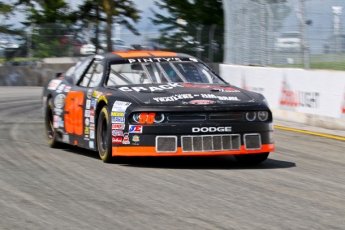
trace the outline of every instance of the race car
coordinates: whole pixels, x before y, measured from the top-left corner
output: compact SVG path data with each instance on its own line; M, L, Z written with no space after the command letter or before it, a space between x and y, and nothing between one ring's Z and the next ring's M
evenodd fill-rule
M225 81L200 60L190 55L165 51L141 51L129 50L90 56L79 62L64 73L58 75L47 83L43 90L43 104L45 131L48 144L52 147L60 147L63 143L97 151L104 162L109 162L117 156L208 156L233 155L239 162L251 164L263 162L274 149L273 130L273 118L267 102L263 95L238 88Z

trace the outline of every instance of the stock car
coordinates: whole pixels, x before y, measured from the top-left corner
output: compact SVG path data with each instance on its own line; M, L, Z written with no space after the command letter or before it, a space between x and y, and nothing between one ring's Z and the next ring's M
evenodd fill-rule
M238 88L228 83L200 60L190 55L165 51L139 51L131 50L92 55L79 62L64 73L59 74L48 82L43 90L43 109L46 139L50 147L61 147L64 143L96 151L104 162L110 162L115 156L209 156L232 155L240 162L250 164L263 162L274 149L273 130L273 118L267 102L263 95Z

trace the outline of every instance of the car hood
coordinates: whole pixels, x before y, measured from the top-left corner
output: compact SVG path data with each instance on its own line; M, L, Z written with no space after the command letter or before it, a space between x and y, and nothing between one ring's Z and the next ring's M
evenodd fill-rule
M246 104L257 105L263 103L261 95L256 93L241 89L237 87L228 85L208 85L202 84L180 83L168 83L164 84L146 84L116 87L116 89L122 92L142 106L163 106L204 105L230 105L237 104L235 105Z

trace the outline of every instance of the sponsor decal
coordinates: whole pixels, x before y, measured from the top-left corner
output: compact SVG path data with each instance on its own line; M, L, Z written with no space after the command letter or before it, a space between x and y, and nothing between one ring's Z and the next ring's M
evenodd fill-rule
M188 104L203 105L213 104L216 102L212 100L193 100L188 102L190 103Z
M192 130L193 133L200 132L230 132L232 131L232 127L193 127Z
M125 122L125 118L123 117L111 117L112 121L112 123L124 123Z
M115 144L122 144L123 137L119 136L115 137L112 137L112 143Z
M94 116L95 113L94 109L90 109L90 116Z
M217 96L213 94L201 94L201 97L204 98L215 99L227 101L241 101L235 96Z
M57 93L61 93L64 89L66 85L64 84L60 84L62 85L59 85L56 91Z
M89 89L87 93L87 98L90 99L91 99L93 90L91 89Z
M164 85L159 85L155 87L120 87L119 90L128 92L133 91L138 91L136 92L145 91L152 91L150 92L157 91L162 91L168 89L172 89L176 87L184 87L178 83L168 83Z
M85 118L85 125L88 126L90 125L90 119L89 118Z
M89 148L94 149L94 141L89 141Z
M71 87L69 86L65 86L65 87L63 91L67 93L70 91Z
M98 91L94 91L92 94L92 97L98 99L103 93Z
M213 99L223 101L240 101L237 96L219 96L212 94L177 94L172 96L166 97L157 97L153 98L154 101L159 102L164 102L175 101L183 99L189 99L200 98L200 97L204 99ZM192 100L196 102L194 104L199 101L201 105L201 103L208 103L212 104L216 102L212 100ZM192 104L193 104L191 100L189 103Z
M130 144L129 138L129 134L127 133L125 133L123 139L122 144Z
M84 132L84 134L88 135L90 130L89 131L89 127L85 127Z
M96 99L91 99L91 108L95 109L97 107L95 107L97 102Z
M63 107L65 103L66 96L63 94L58 94L54 99L54 105L55 107L60 109L63 108Z
M318 108L319 108L320 100L320 94L317 92L309 92L295 91L291 89L289 85L285 83L285 81L284 80L283 84L280 102L280 106L297 107Z
M121 117L125 116L125 113L123 112L113 112L112 111L111 116L117 116Z
M83 116L87 117L90 117L90 110L85 110L85 115Z
M90 109L91 105L91 100L87 99L89 100L86 100L86 109Z
M143 126L134 125L130 125L129 128L129 133L142 133L143 129Z
M118 129L123 130L125 126L124 123L115 123L113 124L112 125L112 129Z
M136 143L140 141L140 139L139 135L135 135L132 137L132 141Z
M95 117L90 115L90 123L94 123L95 122L94 118Z
M128 62L131 63L144 63L161 62L178 61L183 61L179 58L175 58L174 57L170 58L142 58L132 59L128 59Z
M60 116L62 114L63 110L59 108L54 108L54 114Z
M70 142L69 135L65 133L66 134L63 134L62 138L62 142L67 143L69 143Z
M130 102L116 101L115 101L112 108L113 113L114 111L117 112L125 112L126 110L131 104Z
M54 114L53 121L53 127L55 128L59 128L60 118L59 116L55 115Z
M64 122L61 118L59 122L59 127L63 128L64 126Z
M56 90L59 85L60 85L61 81L62 80L55 79L53 80L51 80L48 86L48 89L51 90Z
M94 130L90 130L90 139L94 139L95 137L95 131Z
M177 94L172 96L166 97L156 97L152 99L158 102L176 101L178 100L185 99L191 99L195 97L191 94Z
M95 130L95 124L94 123L90 123L90 130Z
M113 129L112 132L112 136L124 136L124 134L122 130L117 129Z

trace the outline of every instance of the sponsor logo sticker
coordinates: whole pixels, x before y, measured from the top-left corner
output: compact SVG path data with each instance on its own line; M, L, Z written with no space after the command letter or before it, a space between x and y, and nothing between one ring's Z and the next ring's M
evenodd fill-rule
M119 136L115 137L112 137L112 143L115 144L122 144L123 137Z
M116 123L112 124L112 129L118 129L123 130L124 128L124 124L122 123Z
M232 127L193 127L192 130L193 133L198 132L230 132L232 131Z
M60 85L61 81L62 80L54 79L53 81L52 79L48 86L48 89L51 90L56 90L59 85Z
M124 136L124 134L122 130L117 129L113 129L112 132L112 136Z
M115 101L112 108L112 111L121 112L125 112L127 108L128 107L132 104L130 102L116 101Z
M112 123L124 123L125 122L125 118L123 117L111 117L112 121Z
M129 138L129 134L127 133L125 133L123 139L122 144L130 144Z
M135 125L130 125L129 128L129 133L142 133L143 129L143 126Z
M86 109L90 109L91 105L91 100L86 100Z

